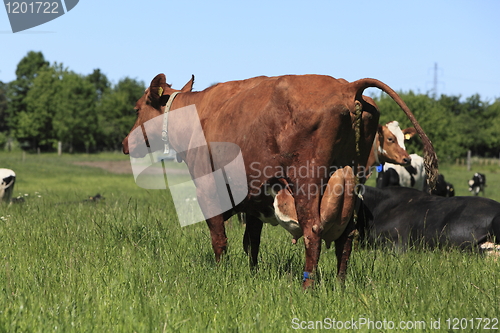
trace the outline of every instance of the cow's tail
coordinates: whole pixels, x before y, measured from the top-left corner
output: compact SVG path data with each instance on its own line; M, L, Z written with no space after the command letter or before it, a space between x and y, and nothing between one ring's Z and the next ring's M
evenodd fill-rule
M434 188L437 180L438 172L438 160L432 143L421 127L411 111L400 97L394 90L384 83L376 79L366 78L351 83L355 96L355 100L362 101L362 94L365 89L372 87L380 89L389 95L400 107L405 113L413 125L420 137L424 146L424 161L429 187Z

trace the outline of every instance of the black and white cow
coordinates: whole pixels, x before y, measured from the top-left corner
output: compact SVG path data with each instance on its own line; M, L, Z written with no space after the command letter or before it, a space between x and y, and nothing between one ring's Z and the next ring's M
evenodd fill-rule
M389 163L385 163L383 167L383 172L378 173L377 182L377 187L382 188L390 186L396 186L411 187L420 190L424 190L425 175L424 161L422 157L416 154L410 154L411 164L407 166L405 166Z
M0 168L0 202L10 202L11 200L16 178L15 172L13 170L2 168Z
M443 175L439 173L434 190L430 190L427 184L424 165L424 161L422 157L416 154L411 154L411 165L403 166L389 163L385 163L382 170L378 173L376 187L379 188L383 188L391 186L398 186L414 188L435 195L446 197L451 197L455 194L453 185L445 180Z
M447 198L431 195L414 189L402 187L392 187L381 189L365 186L362 201L358 210L358 221L362 238L369 243L384 243L390 241L394 243L396 247L405 248L410 246L423 244L432 248L444 245L456 246L462 248L469 248L483 245L493 241L500 242L500 203L490 199L478 197L455 197Z
M475 173L472 179L468 181L469 187L469 191L473 193L476 197L479 193L479 192L483 192L483 195L485 195L485 191L484 189L486 186L486 178L484 174L479 173Z

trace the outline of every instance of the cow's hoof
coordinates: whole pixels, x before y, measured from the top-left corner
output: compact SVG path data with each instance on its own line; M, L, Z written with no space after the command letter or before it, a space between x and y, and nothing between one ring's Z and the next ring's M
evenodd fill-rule
M303 283L303 290L313 289L312 288L314 287L314 280L312 279L306 279Z
M304 272L303 277L303 289L305 290L310 289L314 287L314 283L313 274L314 273Z

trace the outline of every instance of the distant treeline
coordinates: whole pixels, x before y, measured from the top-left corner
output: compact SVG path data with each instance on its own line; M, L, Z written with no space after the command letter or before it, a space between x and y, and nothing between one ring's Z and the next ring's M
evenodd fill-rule
M63 142L63 150L69 152L94 152L121 149L121 142L131 128L135 120L134 105L144 92L145 83L127 77L122 79L116 84L111 84L107 77L98 69L87 75L78 74L66 68L60 63L49 64L41 52L30 51L19 63L16 70L16 80L6 83L0 82L0 148L18 147L28 151L55 151L59 142ZM411 91L398 93L413 112L433 144L441 161L450 160L465 156L469 149L474 156L498 157L500 153L500 99L493 101L483 101L478 94L464 99L460 96L442 95L437 99L425 94L416 94ZM402 128L411 126L410 122L392 99L384 94L373 96L381 112L380 124L398 119ZM418 139L414 139L406 145L410 153L421 153L421 147Z
M398 93L412 111L420 124L433 143L439 160L455 162L457 158L465 157L470 149L473 156L490 157L499 157L500 151L500 98L493 102L483 101L478 94L469 97L462 101L460 96L452 96L442 95L437 99L427 95L410 92L406 93ZM402 128L410 127L411 125L404 113L388 95L383 94L374 98L380 110L380 125L393 120L398 120ZM412 139L405 146L410 153L422 153L420 139Z
M69 70L59 63L49 64L41 52L30 51L19 63L16 70L16 79L8 83L0 83L0 147L8 149L14 147L29 151L56 151L58 142L62 142L63 150L67 152L92 152L121 149L121 142L132 126L136 117L134 108L136 101L143 95L145 87L144 83L127 77L122 79L116 84L111 84L107 77L98 68L88 75L81 75Z

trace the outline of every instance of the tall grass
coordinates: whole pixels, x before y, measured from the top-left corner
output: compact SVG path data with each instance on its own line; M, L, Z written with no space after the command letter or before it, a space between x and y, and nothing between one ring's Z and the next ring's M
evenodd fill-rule
M319 279L315 289L303 292L301 288L301 276L304 258L303 243L291 244L291 237L283 229L266 225L263 231L259 270L252 273L241 245L244 228L235 220L228 222L229 253L218 266L214 263L208 229L204 222L180 228L168 191L150 191L138 188L130 175L116 175L100 169L72 165L83 156L27 156L24 162L16 156L0 154L1 163L15 169L18 175L17 192L28 195L24 204L0 207L0 314L0 331L39 332L57 331L134 332L205 332L281 332L293 330L297 325L326 328L332 319L359 322L362 318L377 321L423 321L427 325L414 331L431 331L430 322L440 320L441 331L448 331L446 318L499 318L500 285L499 262L473 253L454 250L413 250L401 253L386 249L359 248L353 254L346 283L342 287L334 277L336 262L333 249L323 249L319 269ZM98 203L81 201L99 191L106 199ZM469 178L468 174L450 168L450 179ZM358 331L388 331L364 326Z

